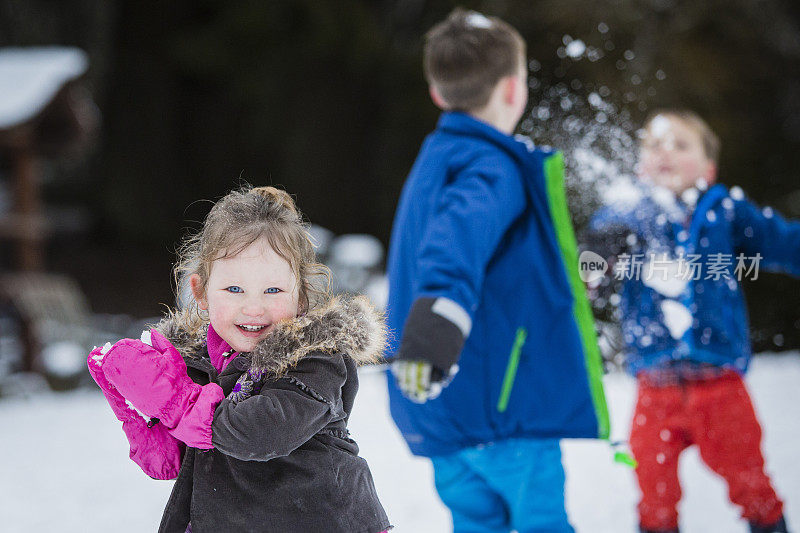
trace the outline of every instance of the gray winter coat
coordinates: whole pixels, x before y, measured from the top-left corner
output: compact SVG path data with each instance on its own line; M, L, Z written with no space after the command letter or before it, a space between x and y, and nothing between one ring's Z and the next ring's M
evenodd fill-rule
M379 501L367 463L358 456L358 445L348 436L347 423L358 386L357 364L379 359L386 337L382 319L363 298L334 299L326 307L282 324L250 354L240 354L218 375L199 334L188 335L178 319L167 319L157 327L183 352L191 379L200 384L219 383L227 397L215 410L212 428L213 450L187 449L159 530L163 533L185 533L190 522L192 533L245 532L305 532L378 533L391 527ZM238 381L245 394L230 394Z

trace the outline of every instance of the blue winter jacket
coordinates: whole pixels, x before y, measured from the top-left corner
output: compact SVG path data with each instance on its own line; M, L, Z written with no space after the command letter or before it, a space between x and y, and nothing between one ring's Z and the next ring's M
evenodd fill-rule
M388 323L395 341L388 353L395 353L410 306L418 297L446 297L458 303L472 318L472 328L460 356L458 374L438 398L419 405L404 398L389 376L391 413L414 454L430 456L451 453L466 447L512 437L596 437L608 434L608 418L600 378L600 361L588 301L577 273L577 247L566 207L563 188L563 163L560 154L536 149L460 112L443 113L436 130L427 137L404 187L396 213L388 260L389 290Z
M786 220L769 208L760 209L746 199L738 187L729 193L725 186L719 184L712 187L701 196L693 213L679 201L670 210L649 195L628 208L603 208L591 219L589 235L623 229L630 232L628 256L647 259L651 253L667 255L675 260L683 252L686 267L681 274L689 281L678 295L655 289L645 281L647 269L637 273L634 259L624 259L628 272L623 280L620 307L628 370L635 376L642 370L654 370L682 361L710 364L744 373L748 366L751 353L746 307L739 279L753 279L759 271L778 271L800 276L800 223ZM692 325L670 332L664 315L675 311L663 303L670 299L685 308ZM664 277L662 269L658 267L648 275ZM690 272L689 263L701 266ZM586 246L591 249L591 236Z

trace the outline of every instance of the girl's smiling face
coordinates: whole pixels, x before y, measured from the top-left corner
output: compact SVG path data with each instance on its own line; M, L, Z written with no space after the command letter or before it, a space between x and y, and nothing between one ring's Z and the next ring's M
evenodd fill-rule
M210 322L216 332L237 352L251 352L258 342L268 335L276 322L298 316L299 307L298 282L290 265L272 249L266 239L262 237L234 256L215 260L212 264L207 285L203 291L201 277L194 273L190 278L190 286L200 309L208 310Z

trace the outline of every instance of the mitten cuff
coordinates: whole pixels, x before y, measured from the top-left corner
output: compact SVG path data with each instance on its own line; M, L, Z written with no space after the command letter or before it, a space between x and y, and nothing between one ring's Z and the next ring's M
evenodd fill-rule
M210 449L214 447L211 442L213 417L217 406L224 398L224 393L219 385L213 382L203 386L193 383L185 389L185 394L180 394L184 399L182 413L177 419L172 421L168 419L164 421L171 435L191 447L202 449Z

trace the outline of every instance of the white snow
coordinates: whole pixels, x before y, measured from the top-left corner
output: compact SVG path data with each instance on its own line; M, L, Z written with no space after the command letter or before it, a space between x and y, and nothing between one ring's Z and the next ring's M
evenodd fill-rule
M492 24L491 20L485 16L477 12L470 12L466 18L466 23L474 27L481 28L491 28Z
M82 75L88 69L88 59L86 53L79 49L67 47L42 47L38 48L0 48L0 129L7 129L27 121L38 115L52 99L64 84Z
M685 204L689 206L693 206L696 204L699 197L699 189L691 187L681 193L681 198Z
M57 530L61 533L89 533L113 530L120 533L156 531L173 482L151 480L128 457L128 446L120 427L99 390L64 393L46 393L30 398L0 399L0 416L5 428L0 443L0 514L4 533ZM372 470L377 489L397 533L440 533L450 530L450 516L435 493L429 460L411 456L389 417L384 373L369 369L361 372L361 386L350 422L351 430ZM800 525L800 463L797 459L796 444L800 439L800 353L756 357L747 379L763 428L767 468L780 495L785 499L789 527ZM572 523L580 533L616 533L635 530L638 492L633 471L612 461L613 451L607 443L590 440L570 440L562 442L567 479L567 505ZM695 449L686 450L679 465L684 495L680 508L682 530L709 533L746 533L747 527L738 517L737 509L728 502L725 484L702 464ZM636 382L622 373L605 376L606 392L612 413L612 440L626 440L634 405Z
M110 342L106 342L101 349L99 353L99 354L92 356L92 359L98 362L102 361L105 355L112 347L111 343Z
M645 285L665 296L673 298L679 296L684 290L688 283L688 278L680 272L680 265L679 261L668 259L665 254L654 257L643 266L642 276L644 285Z
M664 316L664 322L670 333L674 339L680 339L692 324L693 319L690 310L680 303L673 300L668 299L661 302L661 310Z
M581 39L573 40L567 44L565 50L568 57L575 59L580 58L586 50L586 45Z
M649 125L650 135L656 138L662 138L671 132L671 123L668 117L662 115L658 115L652 119Z
M674 192L667 188L659 185L651 185L651 199L657 204L667 213L673 214L674 213L680 213L680 209L677 203L676 197Z
M614 206L619 208L636 205L642 198L643 194L640 188L635 185L630 179L620 178L607 183L609 184L601 186L600 191L601 197L604 204Z
M743 190L738 186L732 186L729 192L730 197L734 200L739 201L743 200L745 197Z
M136 408L129 400L125 400L126 405L132 410L134 411L140 416L147 422L151 421L149 417Z
M591 92L587 98L588 102L595 108L599 108L604 107L605 103L601 96L595 92Z

